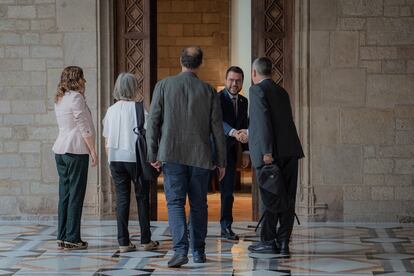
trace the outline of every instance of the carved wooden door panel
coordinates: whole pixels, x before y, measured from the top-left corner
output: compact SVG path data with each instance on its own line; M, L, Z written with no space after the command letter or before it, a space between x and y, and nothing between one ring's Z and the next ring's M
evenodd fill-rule
M289 0L254 0L252 3L252 58L263 56L267 57L273 62L272 77L276 83L284 87L292 97L292 57L293 17L293 1Z
M149 107L152 91L156 82L157 74L156 51L157 53L156 40L156 1L150 0L114 0L115 8L116 25L115 32L115 45L116 49L115 54L115 79L120 72L129 72L135 75L139 82L139 90L143 93L146 109L149 110ZM156 221L157 215L157 196L156 183L151 183L150 195L151 213L151 219Z
M116 73L125 72L129 72L135 74L139 81L141 91L144 95L147 108L150 102L150 97L152 89L155 84L157 75L156 56L157 51L156 42L156 1L146 0L120 0L115 1L116 19L116 54L115 58L116 62Z
M285 88L289 94L292 106L294 102L292 73L293 31L293 0L252 0L252 60L258 57L265 56L271 60L273 65L272 70L272 77L274 81ZM253 197L253 219L257 220L259 217L259 200L258 187L254 184L252 189Z

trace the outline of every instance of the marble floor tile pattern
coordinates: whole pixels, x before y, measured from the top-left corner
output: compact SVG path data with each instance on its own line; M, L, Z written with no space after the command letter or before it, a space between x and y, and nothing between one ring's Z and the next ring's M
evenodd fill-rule
M88 250L63 252L56 249L56 222L46 221L39 222L15 221L0 221L0 275L167 275L334 275L384 275L388 276L405 275L414 275L414 224L357 224L335 223L309 223L295 226L292 236L291 247L292 255L288 258L272 254L250 254L246 248L252 243L259 240L258 234L254 232L255 222L234 222L233 230L240 236L240 241L234 242L221 239L219 222L209 222L208 235L206 243L207 262L203 264L193 263L191 255L189 263L177 269L168 268L167 263L173 254L171 237L166 222L152 222L153 239L160 241L160 247L153 251L137 251L119 254L116 236L116 221L91 221L85 220L82 225L82 238L90 243ZM132 221L130 227L133 242L138 244L140 235L137 223Z

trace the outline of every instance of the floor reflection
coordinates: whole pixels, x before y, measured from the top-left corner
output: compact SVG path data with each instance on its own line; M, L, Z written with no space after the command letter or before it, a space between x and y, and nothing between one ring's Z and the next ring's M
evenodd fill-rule
M271 254L252 254L247 251L247 247L259 238L252 228L253 222L235 223L233 229L242 238L237 242L220 239L220 228L218 223L209 223L207 246L207 264L193 264L191 256L188 264L179 269L171 269L167 267L167 262L173 253L170 249L172 245L167 223L163 222L153 222L153 239L160 241L161 245L157 250L148 252L138 251L120 254L117 250L116 221L87 221L82 224L82 236L90 245L87 251L62 252L56 249L55 237L56 233L56 222L33 223L18 221L1 221L0 226L0 275L175 275L341 275L385 275L389 276L414 274L414 224L371 224L311 223L295 227L291 244L292 255L288 258ZM130 228L133 242L139 243L139 234L137 224L132 222Z

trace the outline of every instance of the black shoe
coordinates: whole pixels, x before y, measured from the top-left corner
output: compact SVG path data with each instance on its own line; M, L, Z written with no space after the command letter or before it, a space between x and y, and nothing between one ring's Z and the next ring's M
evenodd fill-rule
M204 254L199 254L201 255L197 255L193 256L193 262L196 263L205 263L206 261L206 255Z
M264 241L258 242L249 246L248 249L250 252L254 253L273 254L277 254L280 252L274 240L270 240L272 241Z
M182 266L183 265L188 263L188 258L187 256L175 253L172 258L168 261L168 267L170 267L177 268Z
M233 232L231 228L229 228L223 229L222 227L221 232L221 237L223 237L229 240L239 240L238 234L237 236L234 232Z
M283 255L290 255L289 245L289 241L282 241L278 243L280 250L280 254Z

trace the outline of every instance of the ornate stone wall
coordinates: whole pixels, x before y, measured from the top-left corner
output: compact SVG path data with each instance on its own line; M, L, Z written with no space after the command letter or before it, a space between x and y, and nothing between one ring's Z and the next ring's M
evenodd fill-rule
M53 107L53 97L62 69L69 65L77 65L83 67L87 82L86 89L87 100L93 114L96 125L97 104L97 33L96 0L0 0L0 213L0 217L52 216L57 214L58 186L53 154L51 149L58 132ZM96 215L98 206L97 187L97 168L90 169L84 214Z
M311 180L317 204L326 204L327 209L318 211L318 219L354 221L402 221L414 217L414 74L414 1L408 0L310 0L310 55L309 80L311 113L310 114L310 136Z

